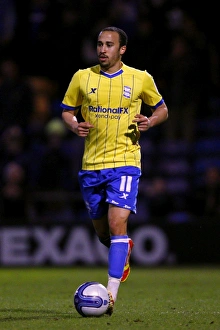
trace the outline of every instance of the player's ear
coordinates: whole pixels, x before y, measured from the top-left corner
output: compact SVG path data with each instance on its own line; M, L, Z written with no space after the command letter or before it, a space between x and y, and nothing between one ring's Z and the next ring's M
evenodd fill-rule
M124 54L126 50L126 46L125 45L121 47L120 50L120 55L123 55Z

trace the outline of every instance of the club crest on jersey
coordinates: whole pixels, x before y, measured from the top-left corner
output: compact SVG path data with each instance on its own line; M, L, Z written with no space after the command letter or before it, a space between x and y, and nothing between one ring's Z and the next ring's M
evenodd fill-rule
M131 96L131 87L127 86L124 86L123 96L126 98L129 98L130 100Z

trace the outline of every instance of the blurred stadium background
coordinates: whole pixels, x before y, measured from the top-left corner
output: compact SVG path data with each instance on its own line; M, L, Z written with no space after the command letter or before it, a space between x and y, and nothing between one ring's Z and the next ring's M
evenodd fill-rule
M62 123L60 103L71 77L76 70L96 64L96 37L101 28L112 24L125 29L129 38L128 48L123 60L128 65L144 69L153 75L170 111L169 121L141 135L143 176L141 180L138 202L138 215L130 217L129 228L136 244L132 257L135 264L146 265L195 263L206 264L220 262L220 116L220 54L219 43L216 37L218 17L215 2L211 0L209 4L184 0L134 0L127 1L83 0L79 1L61 0L0 0L0 181L1 189L0 212L0 265L42 265L46 264L71 265L76 263L101 264L106 262L106 251L102 249L94 236L79 190L77 175L81 162L83 141L66 130ZM95 243L96 258L91 252ZM143 112L148 114L148 109L143 106Z

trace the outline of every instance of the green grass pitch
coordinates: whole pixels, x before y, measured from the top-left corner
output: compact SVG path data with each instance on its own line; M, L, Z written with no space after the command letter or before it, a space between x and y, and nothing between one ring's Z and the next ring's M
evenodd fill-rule
M77 287L84 282L94 280L106 285L107 279L107 269L103 267L77 267L59 268L48 267L40 268L0 268L0 330L20 330L31 329L54 330L58 329L67 330L127 330L131 329L174 330L184 329L205 330L220 330L220 267L173 267L141 268L133 266L128 280L121 284L113 315L111 317L104 315L98 318L92 317L83 317L77 313L73 305L73 295Z

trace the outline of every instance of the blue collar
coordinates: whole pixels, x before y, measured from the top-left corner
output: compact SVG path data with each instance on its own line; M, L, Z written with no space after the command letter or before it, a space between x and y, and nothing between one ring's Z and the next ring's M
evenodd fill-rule
M123 72L123 71L121 68L120 70L114 73L110 74L107 73L101 70L100 69L100 74L101 74L106 77L109 78L113 78L117 76L122 74Z

